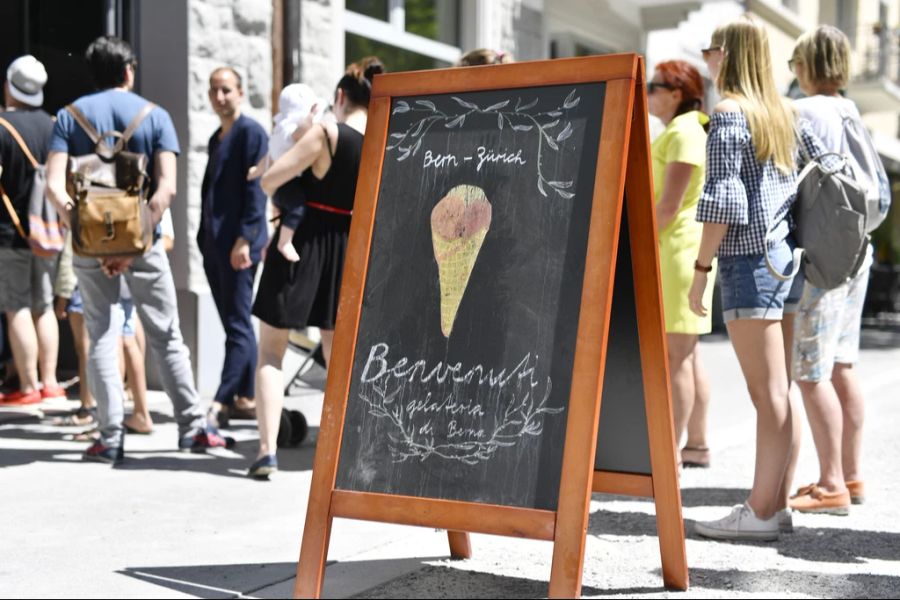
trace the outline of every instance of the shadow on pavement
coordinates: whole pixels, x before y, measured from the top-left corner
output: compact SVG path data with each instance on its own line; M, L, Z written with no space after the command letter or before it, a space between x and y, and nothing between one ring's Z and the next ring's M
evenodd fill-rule
M876 598L895 598L897 589L900 585L900 578L892 576L868 574L833 574L783 570L744 571L728 570L699 569L690 569L691 586L697 588L727 590L729 594L733 592L770 593L770 597L779 597L786 590L802 591L808 597Z
M205 565L177 567L142 567L128 568L117 572L124 575L199 598L230 598L252 595L258 591L276 584L291 580L295 576L296 563L266 563L262 564L249 564Z
M186 471L231 477L244 477L247 469L256 457L258 446L255 440L240 442L230 451L215 449L205 454L181 453L176 448L176 442L173 435L170 445L160 449L129 449L129 435L125 436L125 461L115 468L119 470L161 470ZM38 462L60 462L73 463L73 469L83 465L98 464L81 461L80 455L91 443L84 441L72 441L69 448L56 447L44 449L13 449L0 452L0 468L16 467ZM308 440L298 447L278 450L279 469L283 471L308 471L312 469L315 451L315 431L311 433ZM7 428L0 433L2 438L57 442L62 440L68 429L79 432L85 428L57 428L36 430L27 428ZM166 434L161 431L149 435L132 436L145 439Z
M365 591L353 597L378 599L383 598L461 598L485 598L518 599L547 598L550 572L546 573L547 580L540 580L498 575L437 565L427 565L422 568ZM607 590L582 586L582 596L606 594ZM652 589L652 592L663 592L664 588Z
M900 534L896 533L838 528L806 527L802 524L803 515L794 514L795 533L782 535L776 543L737 541L723 543L773 547L782 556L815 562L861 564L869 560L897 561L900 544ZM591 512L588 530L588 535L657 536L657 526L655 514L601 510ZM710 543L721 543L698 536L693 532L694 520L684 519L687 538ZM804 589L794 587L783 589Z

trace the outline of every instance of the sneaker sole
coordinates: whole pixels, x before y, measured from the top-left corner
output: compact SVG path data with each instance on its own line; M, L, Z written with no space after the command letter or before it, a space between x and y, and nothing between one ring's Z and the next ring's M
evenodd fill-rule
M28 406L40 404L44 401L41 398L36 400L24 401L10 401L8 402L4 401L0 401L0 406L14 407L21 406Z
M861 505L865 503L865 497L863 496L858 496L854 497L851 497L851 504L856 505Z
M802 513L815 514L827 514L837 516L849 516L849 507L825 508L798 508L794 507L794 510Z
M753 540L754 541L777 541L779 537L779 531L769 532L748 532L736 533L728 531L710 530L703 530L695 526L695 533L703 537L719 540L728 541Z

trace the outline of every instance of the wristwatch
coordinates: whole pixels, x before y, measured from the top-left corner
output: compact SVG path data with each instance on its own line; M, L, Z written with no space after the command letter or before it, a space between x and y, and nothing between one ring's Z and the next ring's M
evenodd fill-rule
M700 264L698 260L695 260L694 267L695 270L704 273L710 273L712 270L712 266L704 266Z

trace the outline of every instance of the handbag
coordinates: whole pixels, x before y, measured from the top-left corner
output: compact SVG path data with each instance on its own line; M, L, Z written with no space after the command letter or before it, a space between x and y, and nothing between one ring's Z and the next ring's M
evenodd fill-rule
M4 190L0 187L4 202L19 235L26 240L35 256L50 257L61 252L65 244L65 229L61 226L56 209L46 196L46 174L44 165L39 164L16 129L6 119L0 118L0 124L10 133L33 168L32 186L28 204L28 221L29 231L27 236L9 197Z
M146 154L126 151L126 144L143 120L156 105L148 102L134 118L123 133L112 131L99 134L78 107L70 104L66 109L95 145L93 153L69 158L67 172L67 190L74 203L71 212L73 251L80 256L97 258L141 256L153 246L153 225L147 197L148 175ZM116 138L115 144L111 148L106 142L106 138Z

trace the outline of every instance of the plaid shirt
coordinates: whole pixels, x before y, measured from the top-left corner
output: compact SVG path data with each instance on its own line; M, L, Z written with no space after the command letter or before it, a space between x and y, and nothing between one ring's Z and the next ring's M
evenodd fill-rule
M746 118L741 112L725 112L712 114L707 144L707 179L698 204L696 218L700 222L722 223L730 225L717 251L718 256L757 255L765 253L767 229L774 224L767 243L772 247L786 238L794 227L791 209L797 194L797 172L785 174L776 167L772 158L763 163L757 161L756 152ZM798 119L799 142L803 148L798 159L801 169L806 160L803 156L818 156L826 151L805 119Z

